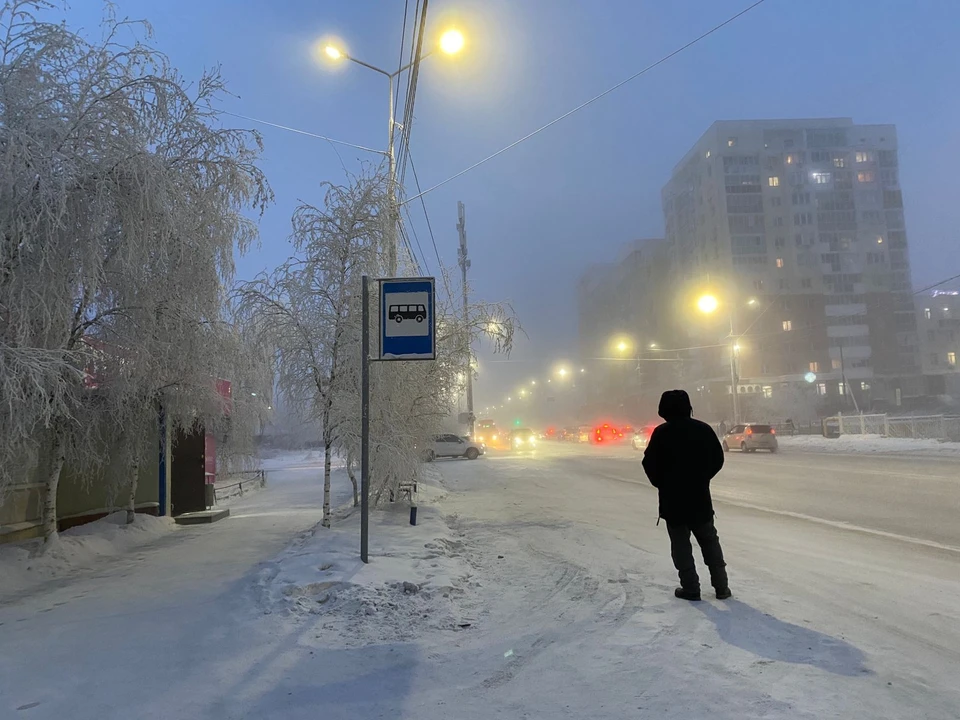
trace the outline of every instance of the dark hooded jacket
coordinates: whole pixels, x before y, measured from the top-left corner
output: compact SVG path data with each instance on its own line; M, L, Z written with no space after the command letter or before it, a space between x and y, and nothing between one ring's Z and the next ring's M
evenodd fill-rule
M688 394L682 390L673 390L662 393L658 414L666 421L655 429L644 453L643 466L649 481L659 490L659 515L669 522L694 527L710 520L714 514L709 486L712 479L723 466L724 454L716 434L710 426L691 417L692 409Z

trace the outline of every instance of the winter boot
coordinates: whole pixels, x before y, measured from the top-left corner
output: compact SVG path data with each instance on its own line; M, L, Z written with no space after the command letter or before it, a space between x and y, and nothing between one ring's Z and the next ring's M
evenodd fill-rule
M725 600L731 598L732 594L728 586L727 588L717 589L716 592L716 598L719 600Z
M701 596L699 590L695 591L691 590L687 590L682 587L675 588L675 597L685 600L692 601L701 601Z

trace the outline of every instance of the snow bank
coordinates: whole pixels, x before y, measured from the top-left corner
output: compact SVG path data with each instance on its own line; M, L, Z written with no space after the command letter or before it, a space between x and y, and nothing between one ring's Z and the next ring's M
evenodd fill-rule
M908 454L939 455L949 457L960 457L960 443L944 442L933 440L891 438L870 434L866 435L843 435L838 438L830 439L819 436L779 436L780 448L817 452L856 453L885 453Z
M359 560L359 512L355 512L329 529L317 526L299 538L289 549L262 569L258 582L263 612L270 614L281 613L294 619L311 617L319 638L326 646L355 647L416 639L431 631L457 631L470 627L473 618L468 606L478 583L472 580L473 565L465 555L465 544L456 526L456 518L444 518L441 507L444 494L435 475L420 484L417 527L409 525L409 506L404 502L370 513L370 563L366 565Z
M0 546L0 575L3 579L0 589L5 593L20 593L39 583L89 567L101 559L120 555L154 540L172 530L176 526L171 518L163 518L137 513L134 523L126 525L126 511L119 511L93 522L60 533L59 541L43 555L39 554L41 540Z

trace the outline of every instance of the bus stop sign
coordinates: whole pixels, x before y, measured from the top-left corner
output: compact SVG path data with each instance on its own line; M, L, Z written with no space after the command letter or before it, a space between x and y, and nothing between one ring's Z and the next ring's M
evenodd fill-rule
M436 358L435 283L432 277L422 278L404 278L380 279L380 346L379 359L383 361L404 360L432 360Z

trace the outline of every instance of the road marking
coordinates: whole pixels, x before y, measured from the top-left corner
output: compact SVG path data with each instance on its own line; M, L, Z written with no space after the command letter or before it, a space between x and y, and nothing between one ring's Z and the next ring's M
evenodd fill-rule
M960 553L960 547L954 546L896 533L868 528L843 521L830 520L792 511L772 509L772 508L715 497L715 501L724 504L762 512L770 513L807 521L840 529L858 532L946 551Z
M891 532L879 530L857 525L843 521L832 520L786 510L781 510L759 505L731 500L718 495L713 495L714 502L756 511L774 514L815 523L839 529L857 532L950 552L960 553L960 547ZM599 477L654 490L656 489L641 481L628 479L605 473Z

